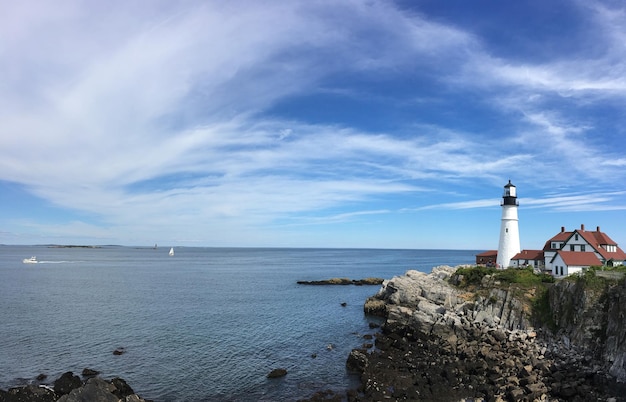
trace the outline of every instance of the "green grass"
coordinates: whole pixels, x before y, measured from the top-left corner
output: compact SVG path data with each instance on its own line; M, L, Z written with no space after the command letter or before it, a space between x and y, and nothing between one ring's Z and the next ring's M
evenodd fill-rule
M480 266L473 266L475 267L459 268L456 272L457 275L462 275L463 279L459 287L467 287L471 285L480 285L483 278L487 275L493 275L495 280L508 284L518 284L523 287L531 287L539 285L543 283L550 283L554 282L554 278L548 274L535 274L532 268L511 268L504 270L499 270L495 268Z
M494 275L494 279L511 284L518 284L524 287L531 287L539 285L543 283L549 283L554 282L554 278L548 274L535 274L532 267L527 268L511 268L504 270L497 271Z

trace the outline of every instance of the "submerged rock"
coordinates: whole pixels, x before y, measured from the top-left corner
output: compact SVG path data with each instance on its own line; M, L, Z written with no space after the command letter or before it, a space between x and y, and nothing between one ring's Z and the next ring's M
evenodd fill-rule
M82 376L85 377L91 377L95 376L99 374L99 371L87 368L84 368L81 373Z
M287 370L283 368L276 368L278 369L274 369L268 373L267 378L276 378L283 377L287 375Z

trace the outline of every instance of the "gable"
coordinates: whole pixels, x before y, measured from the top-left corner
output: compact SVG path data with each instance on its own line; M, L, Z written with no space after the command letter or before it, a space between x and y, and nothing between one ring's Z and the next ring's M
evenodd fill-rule
M599 254L600 254L605 261L613 260L614 261L623 261L626 259L626 255L608 235L600 231L599 226L596 231L590 232L586 231L583 229L574 231L573 233L577 234L581 237Z
M599 259L594 252L583 252L569 251L559 250L556 254L552 259L552 263L558 256L562 260L565 265L570 266L599 266L603 265Z

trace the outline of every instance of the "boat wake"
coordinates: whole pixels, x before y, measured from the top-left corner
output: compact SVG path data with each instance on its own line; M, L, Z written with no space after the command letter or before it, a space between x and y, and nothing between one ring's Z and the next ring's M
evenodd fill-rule
M39 261L36 263L41 264L55 264L72 263L76 263L81 261L68 261L62 260L60 261Z

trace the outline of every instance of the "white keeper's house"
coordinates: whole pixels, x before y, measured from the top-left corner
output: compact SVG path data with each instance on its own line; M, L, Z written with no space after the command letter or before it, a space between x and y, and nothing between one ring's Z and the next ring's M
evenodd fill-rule
M623 265L626 260L626 253L605 233L598 226L595 231L587 231L582 224L580 228L567 232L563 226L560 232L546 242L543 250L523 250L512 258L511 266L516 267L531 266L538 270L550 273L556 277L564 277L581 271L592 266L612 266Z
M605 233L601 231L599 225L594 232L585 230L585 226L581 225L580 229L569 232L562 227L561 232L546 242L543 250L545 258L545 269L560 277L569 275L580 271L591 266L612 266L623 265L626 260L626 253Z

